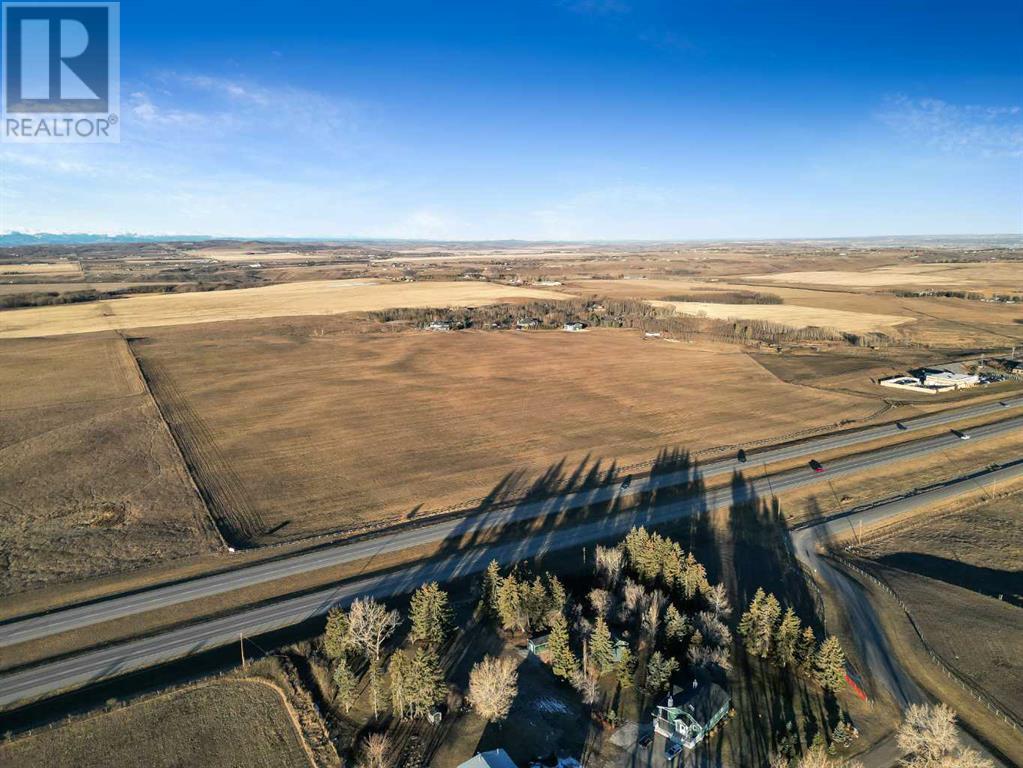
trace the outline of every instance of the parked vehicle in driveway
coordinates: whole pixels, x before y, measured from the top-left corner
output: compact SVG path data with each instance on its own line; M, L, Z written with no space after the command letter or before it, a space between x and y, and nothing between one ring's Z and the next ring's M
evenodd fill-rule
M815 459L810 459L809 464L810 468L816 473L821 473L825 471L824 467L819 461Z
M665 748L665 759L669 762L673 761L681 752L683 748L682 744L674 741L669 741Z

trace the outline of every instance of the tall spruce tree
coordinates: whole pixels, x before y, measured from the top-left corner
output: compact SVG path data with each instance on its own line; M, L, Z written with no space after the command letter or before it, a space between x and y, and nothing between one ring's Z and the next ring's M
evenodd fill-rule
M820 645L814 659L815 680L823 687L834 692L840 691L845 685L845 657L844 652L837 638L829 635Z
M631 649L626 646L622 650L614 667L616 678L621 689L626 690L632 687L634 683L635 669L635 661Z
M606 622L603 617L599 616L596 621L590 644L590 660L592 664L602 675L611 671L615 666L614 651L611 635Z
M498 598L498 592L500 588L502 579L498 562L496 559L490 562L483 578L482 600L484 609L488 615L494 618L499 618L499 613L497 608Z
M698 594L709 588L705 567L697 561L692 552L688 553L683 569L681 585L684 597L688 600L692 600Z
M392 709L397 716L402 719L411 713L410 702L412 697L411 690L413 685L412 662L406 652L399 650L392 655L387 668L389 679L392 705Z
M683 643L693 629L692 622L676 608L674 604L669 604L665 612L664 625L664 631L665 635L668 639L678 643Z
M554 674L569 682L573 682L580 672L579 662L571 648L570 644L567 621L562 614L557 614L552 618L547 650L551 667Z
M447 593L434 581L423 585L413 595L410 606L410 618L412 623L411 636L413 640L438 645L443 642L450 625L452 614Z
M796 664L800 672L805 675L812 676L817 643L816 637L812 627L808 626L803 628L798 641L796 651Z
M797 647L800 637L801 621L790 606L786 611L775 632L773 656L775 663L779 666L785 668L795 664Z
M344 610L338 607L330 610L328 614L323 642L324 651L331 660L343 659L349 647L349 625L348 618Z
M768 593L763 606L762 612L759 618L757 630L762 644L761 657L766 659L770 656L777 627L781 618L781 607L776 597L772 594Z
M357 679L348 662L345 658L341 658L336 664L333 674L333 680L336 686L336 698L340 700L343 707L346 713L350 711L355 699L355 691L357 684Z
M758 588L747 611L742 615L739 625L739 633L745 640L747 651L752 655L766 658L770 656L777 625L781 614L781 608L776 598L771 594L765 594L762 588Z
M678 661L672 657L666 657L656 650L649 658L647 668L646 687L649 693L656 695L666 691L670 682L671 677L679 666Z
M418 716L424 715L444 698L445 691L443 674L437 654L431 647L418 649L413 659L412 668L414 684L412 694L412 704L413 712Z
M513 572L501 579L497 590L496 611L503 629L526 631L529 627L529 618L523 598L522 585Z

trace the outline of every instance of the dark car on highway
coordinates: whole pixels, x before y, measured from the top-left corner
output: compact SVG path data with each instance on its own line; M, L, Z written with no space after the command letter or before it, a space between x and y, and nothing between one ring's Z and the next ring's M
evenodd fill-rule
M624 489L628 489L631 485L632 481L632 476L630 475L625 477L621 484L620 488L624 490Z
M907 430L908 428L905 424L899 421L896 421L895 424L898 430Z
M816 473L821 473L825 471L824 467L819 461L815 459L811 459L809 463L810 468Z
M747 459L747 455L745 449L740 449L737 454L737 459L739 463L746 463Z

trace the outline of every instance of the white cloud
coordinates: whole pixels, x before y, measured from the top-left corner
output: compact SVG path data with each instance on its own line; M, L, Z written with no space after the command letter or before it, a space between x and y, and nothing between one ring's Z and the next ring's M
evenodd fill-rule
M1019 106L956 105L934 98L912 99L901 95L889 99L885 109L878 114L879 119L893 129L915 141L920 141L943 151L975 153L987 157L1023 157L1023 109Z
M170 73L170 77L198 89L222 95L236 101L245 102L262 107L272 104L272 90L256 85L233 80L203 75L187 75Z
M137 91L130 94L129 99L129 108L133 116L143 123L155 125L181 127L202 125L208 122L207 117L196 112L177 109L168 109L157 106L151 99L148 93L144 91Z

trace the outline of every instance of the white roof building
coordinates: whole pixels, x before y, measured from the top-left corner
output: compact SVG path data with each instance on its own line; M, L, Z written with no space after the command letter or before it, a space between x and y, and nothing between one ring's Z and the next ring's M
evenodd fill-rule
M976 375L940 370L925 370L922 382L923 386L939 389L951 389L955 390L967 388L975 386L980 383L980 378Z
M497 749L486 752L479 753L469 760L460 764L457 768L517 768L508 755L503 749Z

